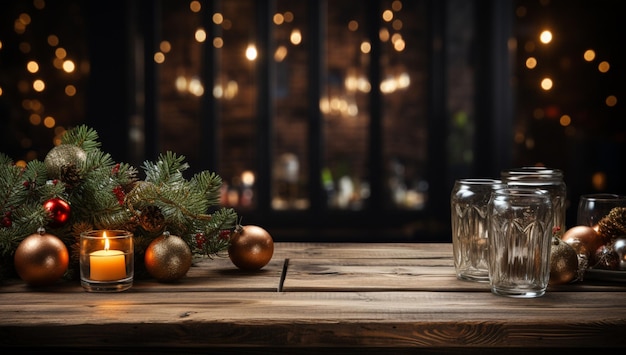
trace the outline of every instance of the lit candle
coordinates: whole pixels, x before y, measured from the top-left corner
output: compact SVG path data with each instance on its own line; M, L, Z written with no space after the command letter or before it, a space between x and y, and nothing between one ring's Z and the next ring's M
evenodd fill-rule
M105 232L103 235L105 242L105 246L104 250L100 250L90 253L90 279L98 281L107 281L118 280L126 278L126 272L125 257L123 252L118 250L109 250L109 241Z

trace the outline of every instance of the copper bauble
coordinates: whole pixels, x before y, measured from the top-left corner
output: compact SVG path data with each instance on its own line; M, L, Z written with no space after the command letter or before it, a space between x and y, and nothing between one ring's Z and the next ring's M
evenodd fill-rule
M577 254L586 257L588 260L602 243L602 240L596 231L592 227L580 225L569 229L562 235L561 239L574 248Z
M30 235L20 242L15 252L14 259L14 264L16 271L22 280L28 284L34 286L43 286L52 284L61 278L68 269L69 261L69 254L66 246L59 238L51 234L47 234L42 228L37 233Z
M550 266L550 278L549 283L552 285L565 284L575 280L578 274L578 257L576 252L573 247L557 237L554 237L551 247Z
M274 249L274 243L270 234L264 229L258 226L252 225L238 226L232 234L230 238L230 242L228 250L229 257L235 266L243 270L258 270L264 267L272 258Z
M146 249L144 259L146 269L151 276L160 281L167 282L175 281L185 276L192 264L192 253L190 248L186 242L179 237L166 232L153 240Z
M44 160L44 163L46 167L47 173L49 179L57 179L61 178L61 170L63 167L71 164L79 168L86 160L86 152L81 148L75 145L67 144L61 144L54 147L49 151Z

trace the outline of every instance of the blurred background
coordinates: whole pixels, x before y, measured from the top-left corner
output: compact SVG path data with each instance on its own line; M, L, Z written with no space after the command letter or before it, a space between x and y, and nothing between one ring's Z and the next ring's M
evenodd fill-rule
M168 150L187 157L189 177L200 170L212 170L223 178L222 205L235 207L244 224L258 224L267 229L277 241L450 241L450 194L454 180L463 177L498 177L503 169L534 165L563 169L568 190L568 227L574 223L579 195L598 192L626 193L624 55L620 47L625 36L617 1L592 0L217 0L213 1L149 0L9 0L0 2L0 150L19 163L44 158L66 130L84 123L98 131L103 149L117 161L139 166Z

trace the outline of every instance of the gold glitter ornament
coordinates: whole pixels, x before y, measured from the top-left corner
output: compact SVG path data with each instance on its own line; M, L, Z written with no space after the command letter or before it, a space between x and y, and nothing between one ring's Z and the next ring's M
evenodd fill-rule
M609 244L613 242L619 236L626 235L626 207L616 207L610 210L608 215L604 217L598 222L598 226L597 230L599 235L602 237L605 244Z
M577 252L573 247L557 237L553 237L551 248L550 265L550 275L549 284L551 285L566 284L576 279L579 273L579 265Z
M40 228L38 232L30 235L20 242L15 252L14 259L14 264L16 271L22 280L32 286L43 286L52 284L61 278L68 269L69 261L69 254L66 246L59 238L51 234L46 233L44 228Z
M44 160L47 172L47 177L50 179L61 179L62 173L67 167L72 165L78 168L86 161L86 152L81 148L77 146L69 144L61 144L54 147L49 151Z
M168 232L164 232L162 235L156 238L150 243L145 252L144 261L146 269L150 275L159 281L166 282L170 282L178 280L186 275L192 264L192 253L188 245L183 239Z

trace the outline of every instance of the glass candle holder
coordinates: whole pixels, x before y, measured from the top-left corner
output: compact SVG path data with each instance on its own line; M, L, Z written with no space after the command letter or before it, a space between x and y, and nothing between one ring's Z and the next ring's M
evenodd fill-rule
M577 213L577 225L589 226L597 229L598 222L608 215L614 207L626 207L626 196L616 194L602 193L597 194L585 194L580 197Z
M81 233L80 242L80 270L81 284L86 291L91 292L117 292L126 290L132 287L134 271L133 235L131 232L123 230L93 230Z

